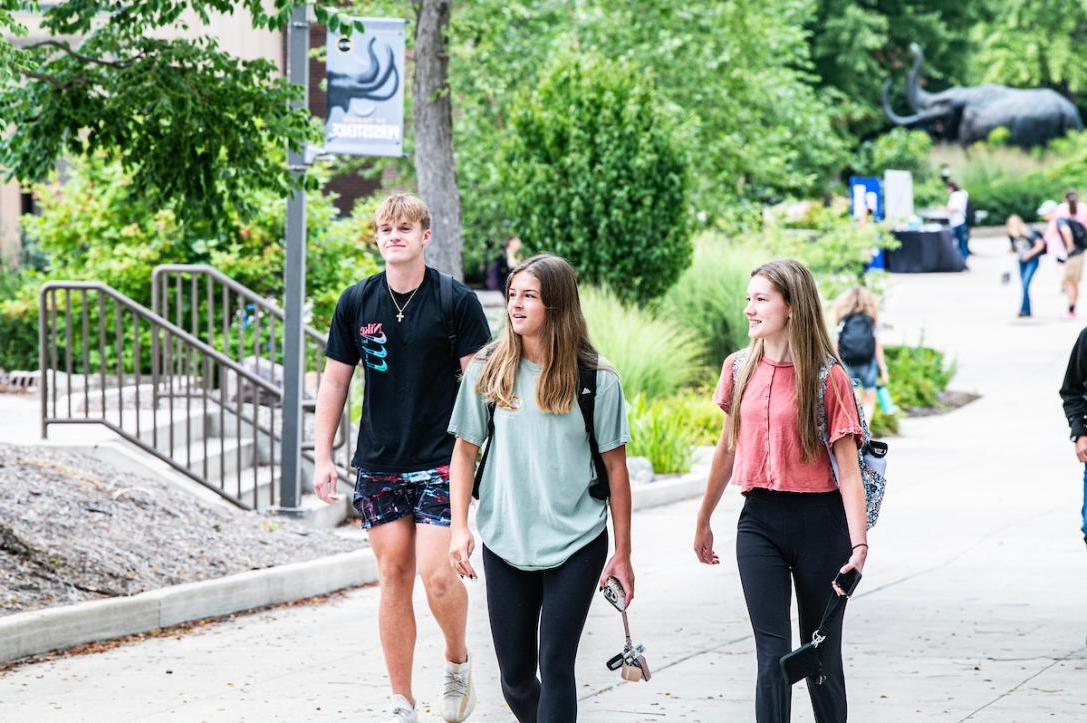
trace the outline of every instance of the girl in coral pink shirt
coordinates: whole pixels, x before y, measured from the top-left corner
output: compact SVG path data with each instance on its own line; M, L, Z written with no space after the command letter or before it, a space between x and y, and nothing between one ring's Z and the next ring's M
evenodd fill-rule
M755 636L757 657L756 718L759 723L789 721L791 689L778 661L793 649L790 618L791 587L796 589L801 643L810 642L831 595L843 592L832 583L837 573L863 569L867 553L865 500L858 460L858 444L863 434L849 378L836 356L824 320L816 285L810 271L795 260L773 261L754 270L748 287L745 314L749 324L750 348L726 358L713 400L727 413L723 430L716 447L696 527L694 550L701 563L718 564L709 520L730 481L736 484L746 499L738 522L736 544L738 568ZM817 722L845 722L847 709L841 652L842 618L845 606L841 606L818 649L826 678L821 685L809 680L807 686ZM819 412L820 373L831 359L823 403L827 446L821 436ZM826 447L833 450L840 472L840 483L836 483Z

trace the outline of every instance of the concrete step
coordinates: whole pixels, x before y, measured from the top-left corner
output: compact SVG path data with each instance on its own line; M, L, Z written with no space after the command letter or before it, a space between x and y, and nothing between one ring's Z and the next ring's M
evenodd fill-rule
M235 486L240 477L243 488L246 478L252 479L252 466L257 463L256 445L253 439L220 438L212 438L193 442L188 445L175 446L170 455L173 460L212 483L224 482ZM164 453L170 454L167 444L160 444L158 449Z

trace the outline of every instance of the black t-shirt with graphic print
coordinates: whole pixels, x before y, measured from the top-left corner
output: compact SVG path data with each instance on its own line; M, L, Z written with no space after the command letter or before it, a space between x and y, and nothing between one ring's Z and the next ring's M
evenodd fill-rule
M449 464L455 439L446 432L457 394L459 366L454 360L479 350L491 340L488 324L479 300L467 286L453 280L453 319L457 348L451 355L448 330L440 301L439 271L428 267L413 299L405 306L411 294L396 294L396 302L403 310L404 319L399 322L384 272L353 285L342 294L335 309L324 354L347 365L362 364L364 375L364 397L353 467L371 472L402 473L424 470Z

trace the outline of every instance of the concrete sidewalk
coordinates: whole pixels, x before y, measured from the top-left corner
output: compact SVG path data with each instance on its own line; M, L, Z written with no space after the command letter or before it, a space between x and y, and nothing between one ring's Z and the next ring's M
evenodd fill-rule
M959 373L952 387L982 393L982 399L948 415L905 421L901 438L891 440L890 485L880 525L872 532L869 566L847 616L846 657L853 721L1022 721L1087 719L1087 552L1079 532L1082 468L1073 458L1056 391L1080 323L1060 321L1059 269L1046 256L1035 281L1036 319L1019 321L1016 285L999 285L1006 241L974 241L980 253L966 274L894 276L889 281L885 340L924 341L958 358ZM387 693L375 622L377 590L360 588L325 605L271 610L171 638L156 638L98 654L25 666L0 677L0 720L225 721L382 720ZM697 500L641 511L635 514L635 563L639 590L630 614L634 636L648 645L655 678L648 684L624 684L602 665L623 643L620 619L602 599L594 604L580 650L578 678L582 688L581 721L712 721L753 719L754 649L732 553L739 497L730 489L714 522L722 564L713 568L697 565L689 546ZM481 701L473 721L511 721L501 701L481 582L471 583L470 637ZM434 621L421 614L415 688L428 721L438 693L441 645ZM794 721L813 720L801 685L794 696ZM417 611L427 608L421 591L417 591Z

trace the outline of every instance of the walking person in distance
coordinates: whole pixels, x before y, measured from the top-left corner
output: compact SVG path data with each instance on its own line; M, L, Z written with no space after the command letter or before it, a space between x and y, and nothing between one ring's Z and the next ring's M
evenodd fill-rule
M871 420L875 410L878 387L888 385L889 375L883 347L878 337L878 303L874 294L864 287L855 286L842 293L833 303L833 314L837 330L836 347L838 357L843 361L853 384L860 389L860 400L866 419Z
M700 563L719 564L710 519L730 482L746 497L737 527L736 546L737 565L754 634L757 660L755 719L760 723L783 723L790 720L792 689L779 661L793 649L790 616L791 588L795 586L801 640L808 643L817 629L826 636L817 650L826 679L819 685L809 680L808 690L817 722L840 723L847 719L847 702L841 651L844 605L839 606L826 627L819 624L832 595L844 593L833 583L837 574L863 570L867 556L866 505L857 448L864 435L848 375L836 358L826 327L815 282L809 270L794 260L768 262L751 273L745 310L751 345L727 357L713 399L727 415L712 459L707 487L696 521L693 549ZM836 483L828 449L835 455L841 481Z
M1053 251L1058 262L1064 264L1064 270L1062 284L1069 303L1064 319L1075 319L1080 286L1084 270L1084 251L1087 247L1087 228L1075 218L1065 215L1067 209L1052 200L1045 200L1037 210L1037 214L1047 222L1046 230L1043 235L1048 245L1049 251Z
M1031 225L1027 225L1019 215L1012 215L1007 218L1006 227L1012 252L1017 257L1022 290L1022 298L1018 316L1022 318L1028 318L1032 316L1032 309L1029 290L1033 277L1039 266L1041 255L1046 253L1046 243L1042 233Z

